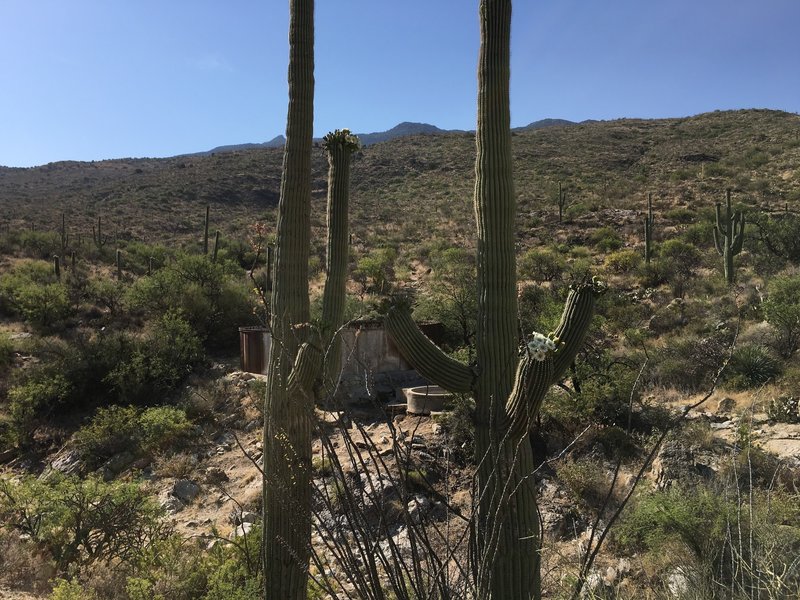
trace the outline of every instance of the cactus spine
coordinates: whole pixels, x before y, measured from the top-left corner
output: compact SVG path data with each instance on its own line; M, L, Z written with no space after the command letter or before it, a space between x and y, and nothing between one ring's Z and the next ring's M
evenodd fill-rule
M652 256L652 236L654 220L652 205L652 193L648 193L648 211L644 221L645 252L645 263L649 266Z
M720 203L716 203L716 222L713 230L715 246L719 255L723 257L724 273L727 284L732 285L735 280L735 272L733 260L734 256L740 253L743 246L745 223L744 214L740 211L732 211L731 202L731 192L729 188L726 192L726 211L723 217Z
M475 533L477 597L498 600L528 600L541 597L540 560L540 531L537 511L533 453L526 438L546 392L565 373L578 352L593 315L595 297L603 288L595 282L578 285L569 293L560 324L551 338L536 334L520 355L517 318L517 290L514 241L515 201L512 168L509 101L511 0L480 0L481 45L478 72L478 105L476 178L474 203L477 223L478 308L476 337L477 365L473 369L448 357L415 327L407 310L395 306L384 323L402 352L426 378L452 391L472 391L476 401L476 459L478 463L478 527Z

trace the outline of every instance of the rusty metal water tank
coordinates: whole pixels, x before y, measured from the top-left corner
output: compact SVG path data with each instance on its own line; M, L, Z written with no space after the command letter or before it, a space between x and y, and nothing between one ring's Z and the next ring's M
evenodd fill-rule
M271 342L271 336L269 331L266 327L260 326L247 326L243 327L239 327L240 343L241 371L259 374L266 374L267 372Z

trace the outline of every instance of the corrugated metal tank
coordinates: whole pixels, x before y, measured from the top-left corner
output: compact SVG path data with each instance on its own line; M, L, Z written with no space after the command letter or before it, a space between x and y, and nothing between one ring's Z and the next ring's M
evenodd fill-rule
M241 371L259 374L267 374L271 341L271 336L269 331L266 327L260 326L249 326L245 327L239 327L241 358Z

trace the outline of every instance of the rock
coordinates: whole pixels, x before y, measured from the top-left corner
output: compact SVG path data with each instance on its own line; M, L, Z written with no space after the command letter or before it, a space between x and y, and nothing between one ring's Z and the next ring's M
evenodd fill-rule
M172 515L176 513L181 511L185 507L181 500L174 496L169 495L160 499L160 506L167 514Z
M247 511L243 511L240 516L240 522L244 524L254 524L258 522L259 516L255 513Z
M205 470L205 479L208 484L214 485L218 485L225 482L229 481L229 478L223 469L216 467L211 467Z
M79 453L75 450L70 449L62 452L57 455L50 465L53 470L58 471L66 475L72 475L80 473L84 468L85 464L81 459Z
M410 520L415 523L420 523L423 519L424 515L430 510L432 503L426 496L419 494L413 497L408 503L407 508Z
M682 568L678 567L667 575L666 584L671 596L675 598L682 598L686 596L690 588L690 583L689 578Z
M254 524L245 522L237 526L236 527L231 535L231 539L236 539L234 538L245 536L250 533L254 526Z
M200 487L195 483L189 480L182 479L175 482L171 491L171 494L186 503L189 503L197 497L200 491Z
M125 451L112 457L102 465L101 470L102 476L104 481L110 481L131 465L137 459L133 453Z
M719 401L717 409L717 413L723 413L727 414L732 412L736 405L735 400L729 397L724 397Z

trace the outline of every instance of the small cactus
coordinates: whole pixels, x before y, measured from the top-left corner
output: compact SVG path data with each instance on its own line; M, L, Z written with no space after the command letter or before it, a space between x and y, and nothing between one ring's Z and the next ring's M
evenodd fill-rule
M723 257L724 272L726 281L731 286L735 280L735 272L733 260L734 256L740 253L743 246L745 223L744 214L740 211L733 211L731 207L731 192L729 188L726 193L726 213L722 215L721 203L716 203L716 222L713 231L715 246L719 255Z
M649 266L652 255L652 237L654 221L652 206L652 193L648 193L648 211L644 221L645 245L645 264Z

